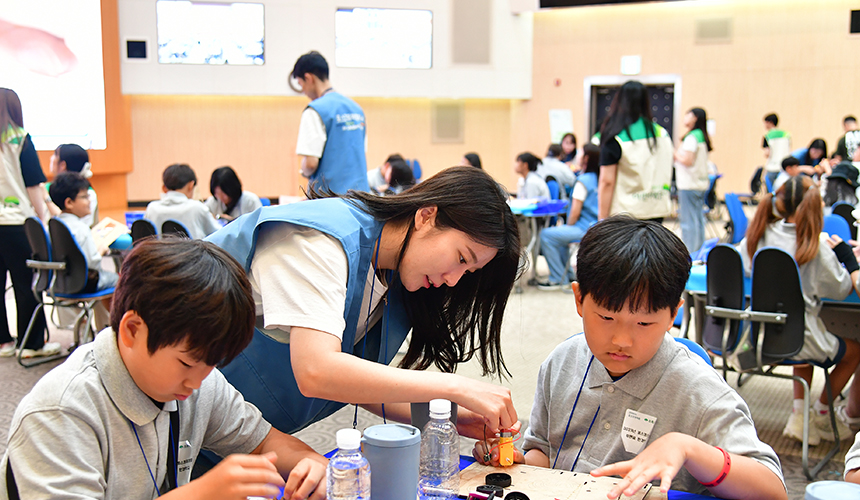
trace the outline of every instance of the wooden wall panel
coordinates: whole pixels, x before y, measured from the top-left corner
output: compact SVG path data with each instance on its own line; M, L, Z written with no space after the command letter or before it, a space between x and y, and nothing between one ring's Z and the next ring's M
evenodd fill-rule
M535 14L534 43L533 99L512 104L520 107L518 120L512 120L512 150L542 147L549 134L547 111L553 108L571 108L579 142L587 130L583 97L584 79L590 76L619 75L621 56L637 54L642 56L642 75L676 74L681 76L683 110L702 105L716 122L713 159L725 176L721 181L721 191L744 190L755 167L763 163L761 145L763 115L773 111L780 115L780 126L792 133L794 147L806 147L814 137L824 137L831 151L842 133L841 122L844 115L860 113L856 99L860 78L860 36L848 35L849 11L856 3L842 0L813 3L795 0L781 1L763 0L755 2L738 1L714 3L676 2L550 10ZM697 44L694 39L696 19L732 18L733 38L729 44ZM553 85L556 78L562 79L560 88Z

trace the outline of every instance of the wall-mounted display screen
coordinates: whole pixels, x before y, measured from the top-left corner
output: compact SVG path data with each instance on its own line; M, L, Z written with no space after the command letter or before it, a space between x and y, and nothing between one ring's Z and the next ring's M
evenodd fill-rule
M158 62L171 64L264 65L264 5L260 3L223 3L176 0L156 0L158 50Z
M0 2L0 86L14 90L20 97L25 128L31 135L37 150L52 150L63 143L75 143L87 149L106 149L105 96L100 0L29 0Z
M335 63L337 67L392 69L430 69L432 65L432 52L433 12L428 10L388 9L355 8L351 9L337 9L335 16Z

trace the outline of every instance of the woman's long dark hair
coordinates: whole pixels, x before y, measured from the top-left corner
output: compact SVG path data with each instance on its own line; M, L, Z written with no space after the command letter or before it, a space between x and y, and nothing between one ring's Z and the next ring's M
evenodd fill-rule
M404 293L407 310L412 323L412 338L407 352L399 366L403 368L425 369L434 363L442 372L454 372L458 363L469 361L477 352L484 375L490 374L502 376L509 373L502 358L500 339L502 320L507 301L518 274L521 249L516 220L507 203L503 188L484 171L473 167L451 167L402 193L384 197L352 190L342 197L379 220L396 225L406 225L408 229L398 257L399 264L410 243L416 212L423 207L437 206L436 229L458 229L478 243L498 250L496 256L481 269L463 275L455 287L441 286ZM311 188L307 196L312 199L334 195Z
M702 132L707 148L708 153L713 150L711 142L709 135L707 131L707 118L706 113L704 109L696 107L689 110L695 116L696 120L692 130L698 129Z
M822 159L827 159L827 146L825 140L821 138L817 138L812 141L808 147L804 157L801 162L802 165L812 165L814 164L810 154L810 150L814 148L822 150L822 156L816 160L820 161Z
M228 166L223 166L214 170L210 179L210 191L213 196L215 195L215 188L218 187L231 199L230 203L226 205L225 213L230 214L239 202L243 192L241 182L234 170Z
M653 117L650 107L650 100L646 89L643 84L637 81L631 80L622 85L611 102L609 113L604 120L600 130L601 148L605 147L607 142L614 139L621 131L628 131L629 126L637 122L640 118L644 119L649 148L651 151L656 144L656 135L653 124Z

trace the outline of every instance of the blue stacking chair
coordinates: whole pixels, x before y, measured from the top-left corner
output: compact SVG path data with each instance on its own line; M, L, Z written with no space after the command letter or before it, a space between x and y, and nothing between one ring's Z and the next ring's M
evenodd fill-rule
M271 206L271 201L269 198L265 197L261 197L260 199L262 206Z
M729 242L733 244L738 244L744 238L747 228L748 220L743 210L743 206L737 194L728 192L725 196L725 203L730 219L731 229Z
M157 237L157 230L153 223L150 220L141 218L134 221L131 227L131 235L133 244L134 244L143 239L149 237Z
M690 339L682 337L674 337L675 341L679 343L684 345L688 350L702 358L709 366L713 366L710 358L708 354L703 347L694 341Z
M190 233L185 225L178 221L172 219L168 219L163 222L162 227L162 235L173 234L190 238Z
M25 221L25 232L34 257L27 261L27 266L35 270L32 289L38 303L20 345L25 345L31 333L38 314L45 307L44 293L48 294L54 307L72 308L79 312L72 327L74 334L74 342L69 351L93 339L95 332L92 324L93 308L97 301L113 296L114 287L92 293L83 292L87 282L88 269L85 256L66 225L61 220L54 218L49 221L50 241L40 220L31 217ZM22 351L18 352L18 361L22 366L30 367L67 356L67 353L49 357L29 360L22 359Z
M834 214L829 214L824 216L822 232L823 232L829 235L834 235L838 236L847 243L852 238L848 222L841 216Z

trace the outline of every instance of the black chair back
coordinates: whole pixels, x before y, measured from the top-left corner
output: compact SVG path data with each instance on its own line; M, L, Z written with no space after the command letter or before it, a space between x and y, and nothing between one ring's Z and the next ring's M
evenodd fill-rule
M52 257L54 262L63 262L67 265L64 271L58 271L53 289L56 294L76 294L82 291L86 285L88 269L86 259L77 242L64 222L56 218L49 220L49 229L52 246Z
M852 239L857 240L857 227L854 225L855 219L853 215L854 206L848 203L842 202L837 202L832 207L832 213L843 217L848 223Z
M144 238L157 236L157 230L150 220L143 219L139 219L132 222L131 235L133 243L136 243Z
M765 247L756 252L753 260L751 308L756 312L787 313L786 324L768 323L764 325L765 336L761 351L763 364L778 362L796 355L803 347L805 327L805 307L798 267L793 257L782 249L770 247ZM757 343L759 323L752 323L751 340Z
M736 247L726 244L718 244L710 251L707 257L707 305L738 310L745 309L746 299L744 295L744 271L741 257ZM705 315L702 336L702 341L705 347L721 354L723 347L723 336L725 331L727 336L725 345L728 353L735 348L739 338L740 320L722 318ZM729 324L726 332L726 325L727 320Z
M50 262L52 257L51 252L51 247L48 235L42 222L37 217L30 217L25 220L24 227L25 233L31 249L31 256L32 260L44 262ZM38 278L35 284L35 292L40 293L45 292L50 284L51 274L49 270L40 269L33 271L38 274Z
M162 224L162 234L169 234L174 233L186 237L190 238L190 235L186 227L181 223L175 220L169 219Z

